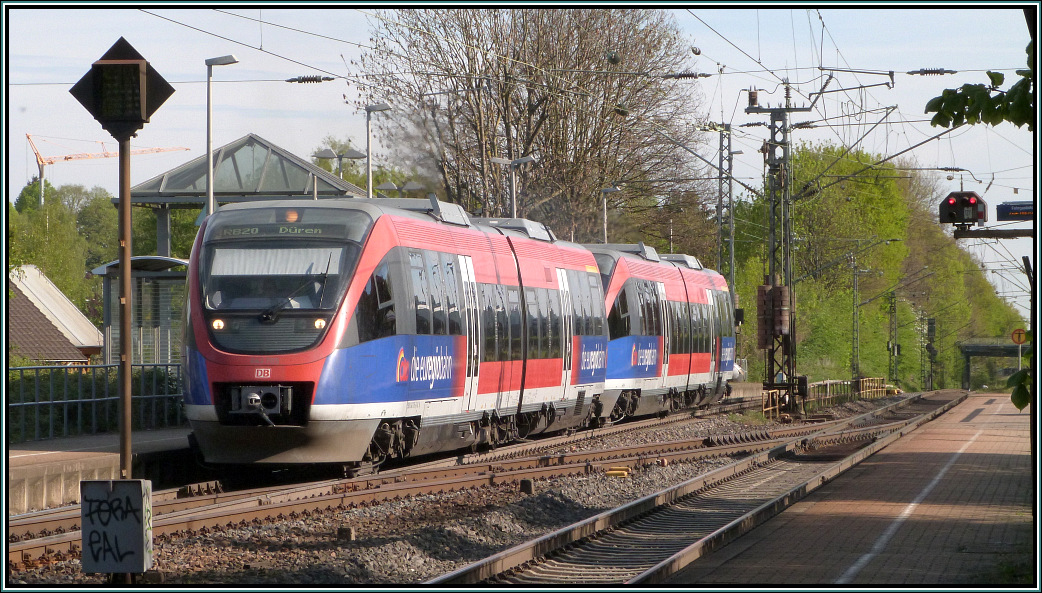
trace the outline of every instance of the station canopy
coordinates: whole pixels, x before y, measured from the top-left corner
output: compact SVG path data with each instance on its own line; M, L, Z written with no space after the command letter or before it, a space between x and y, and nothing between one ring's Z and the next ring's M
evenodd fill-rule
M254 134L250 134L214 150L215 163L213 191L217 204L273 199L319 199L353 197L366 197L364 190L265 140ZM194 208L205 207L207 197L206 184L206 159L204 155L131 188L131 204L137 206L177 208Z

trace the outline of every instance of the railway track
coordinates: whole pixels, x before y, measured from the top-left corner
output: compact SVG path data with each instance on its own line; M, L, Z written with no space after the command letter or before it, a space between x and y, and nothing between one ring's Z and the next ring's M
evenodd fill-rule
M809 493L918 426L947 411L967 396L916 400L903 407L865 415L843 427L830 427L809 438L798 438L733 463L725 467L507 550L428 582L433 585L476 584L538 585L543 584L658 584L693 561L759 525Z
M424 494L455 491L503 483L518 483L522 480L606 471L611 467L636 467L650 463L674 463L714 457L744 455L769 448L794 438L831 427L836 430L867 421L856 419L816 425L797 426L769 431L761 430L741 434L594 451L526 456L535 446L544 451L590 437L581 434L507 447L485 454L477 454L446 461L440 460L372 476L222 493L216 483L196 487L195 496L184 497L185 492L169 491L155 493L153 503L153 536L158 539L287 518L336 509L362 506ZM79 531L80 509L77 505L13 518L9 522L8 564L15 570L44 563L78 557L81 538ZM662 422L647 421L606 428L599 436L610 436L610 430L652 429ZM695 421L681 415L668 422Z

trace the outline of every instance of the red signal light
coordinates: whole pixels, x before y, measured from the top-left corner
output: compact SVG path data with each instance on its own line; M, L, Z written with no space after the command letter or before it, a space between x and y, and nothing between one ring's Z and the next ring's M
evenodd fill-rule
M957 202L956 201L954 197L950 197L946 200L949 205L953 205Z
M970 196L968 199L970 205L976 205L977 201L977 198L974 196Z

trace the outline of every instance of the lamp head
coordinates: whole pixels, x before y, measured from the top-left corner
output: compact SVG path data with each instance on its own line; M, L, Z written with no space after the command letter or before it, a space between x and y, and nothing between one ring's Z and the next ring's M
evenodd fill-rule
M210 66L214 66L229 65L233 64L238 63L238 59L233 55L226 55L224 56L210 58L205 60L205 65Z

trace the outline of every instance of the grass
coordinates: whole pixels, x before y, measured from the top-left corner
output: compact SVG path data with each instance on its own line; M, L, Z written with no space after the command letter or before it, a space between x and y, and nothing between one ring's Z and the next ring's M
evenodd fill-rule
M741 414L731 413L728 414L728 420L735 423L746 425L764 425L768 422L762 411L747 411Z

